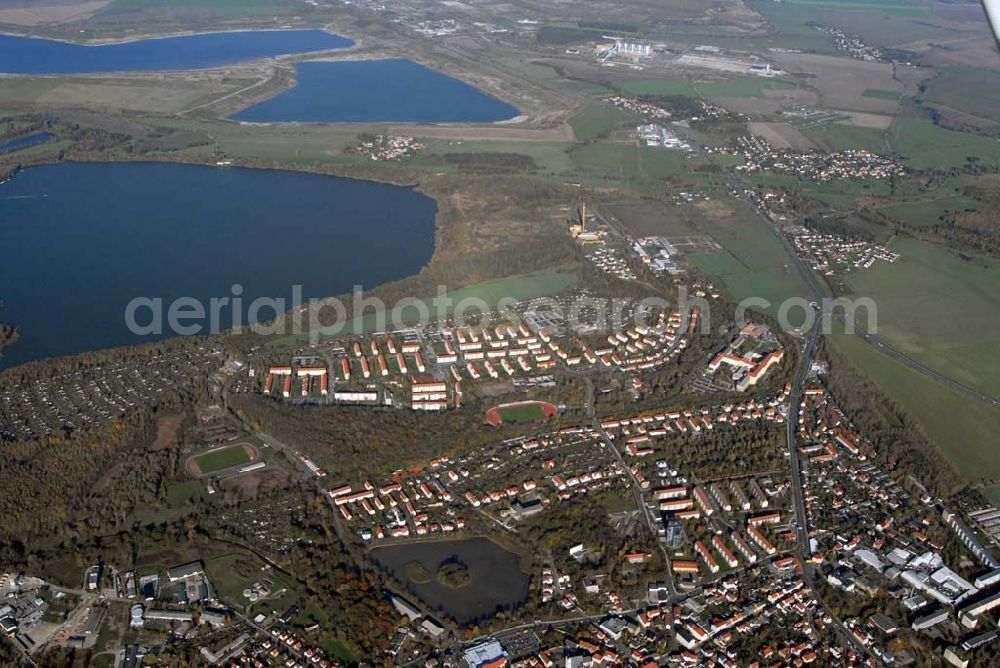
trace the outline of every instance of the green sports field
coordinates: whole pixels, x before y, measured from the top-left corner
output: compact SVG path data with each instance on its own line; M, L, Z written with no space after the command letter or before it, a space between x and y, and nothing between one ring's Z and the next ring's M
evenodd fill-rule
M529 404L527 405L518 405L499 408L498 411L502 420L506 423L533 422L543 420L545 416L544 410L540 404Z
M242 444L240 444L217 449L195 457L195 461L202 472L207 474L249 463L251 459Z

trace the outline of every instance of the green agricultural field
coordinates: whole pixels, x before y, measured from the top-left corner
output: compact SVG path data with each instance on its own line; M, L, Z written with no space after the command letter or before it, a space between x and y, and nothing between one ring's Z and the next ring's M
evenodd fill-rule
M577 141L589 141L608 136L614 129L626 125L634 125L641 122L640 118L606 103L594 103L585 107L569 121Z
M967 165L971 161L993 165L1000 165L1000 139L950 130L936 126L930 121L899 117L895 121L887 133L887 138L893 150L904 156L906 165L919 169L937 169L946 170L952 167Z
M690 97L715 98L720 97L762 97L765 89L791 89L796 87L796 83L779 79L756 77L747 77L726 80L717 82L697 83L686 80L674 79L635 81L621 81L616 84L620 90L635 95L682 95Z
M962 259L957 252L910 239L895 239L890 246L903 255L896 264L878 263L871 269L848 274L845 280L854 297L871 297L877 304L878 334L896 347L942 373L990 394L1000 394L1000 341L996 334L1000 329L1000 262L987 256Z
M784 4L792 6L801 6L807 8L813 8L819 11L834 10L839 10L880 13L894 16L925 17L930 16L924 8L915 6L908 0L785 0Z
M948 68L926 82L926 89L922 96L922 101L931 106L940 106L965 112L1000 123L1000 73L963 66ZM950 114L946 108L939 111L946 117Z
M702 231L709 233L724 249L720 251L687 255L688 259L704 273L720 282L727 296L737 302L750 298L760 298L768 301L770 306L759 309L772 316L777 316L780 304L791 297L806 298L809 293L801 277L791 264L780 242L767 225L741 206L731 217L714 220L703 224ZM789 321L794 326L802 325L805 315L800 308L788 312Z
M724 250L713 252L688 254L687 259L697 266L700 270L709 275L721 277L746 272L747 268L742 264L732 255L728 252Z
M918 423L930 440L963 478L971 482L984 479L994 479L1000 476L1000 459L996 455L996 435L1000 425L1000 409L947 388L885 355L859 337L841 334L833 337L833 344L843 352L857 368L869 376L880 389L901 405L908 415Z
M662 182L666 179L679 179L688 180L706 175L694 171L700 166L708 164L708 160L685 151L641 146L636 143L615 143L606 142L577 145L570 153L573 164L573 177L589 185L609 187L619 187L623 186L650 193L662 193Z
M928 15L924 9L916 6L879 8L874 5L866 7L849 6L836 0L828 0L828 4L806 0L783 2L779 3L768 0L751 0L750 5L777 27L782 47L797 48L830 54L838 53L831 36L822 33L810 26L811 22L833 24L848 33L858 35L864 42L876 46L890 46L946 34L942 29L920 19ZM873 16L874 11L881 11L882 16ZM900 4L894 0L890 3L875 4Z
M868 88L863 91L862 96L875 99L895 100L899 99L903 94L897 91L878 89L874 89Z
M732 79L716 82L694 84L695 88L700 97L711 98L744 97L763 97L764 90L790 90L798 87L796 82L782 79L755 77Z
M226 447L211 451L202 455L196 456L195 460L202 472L206 474L246 464L251 461L250 457L245 450L243 444Z
M536 173L558 175L572 170L572 162L568 153L571 144L564 142L522 142L476 141L464 140L459 145L442 140L425 140L425 150L418 153L405 164L435 172L453 172L457 170L456 166L445 161L443 156L450 153L511 153L530 156L536 164Z
M661 95L665 96L680 95L694 97L698 96L693 84L687 80L645 80L641 81L624 81L616 84L621 91L635 95Z
M765 187L793 189L810 198L819 201L827 207L837 210L851 210L855 208L858 198L871 196L888 197L891 193L890 187L886 182L872 180L866 181L837 180L824 183L802 180L790 175L763 173L750 175L747 180L756 185Z
M545 419L545 414L541 406L537 404L528 404L530 405L511 406L498 409L501 419L506 423L518 423L539 421Z
M930 227L941 222L946 213L972 208L973 209L981 207L982 203L971 197L963 195L953 195L930 199L899 202L880 207L879 212L908 225L923 227Z
M782 47L793 49L810 49L822 53L833 54L837 53L837 49L832 39L810 26L809 22L818 21L816 12L807 7L790 5L785 3L776 3L769 0L751 0L749 4L771 22L779 31Z
M836 123L825 123L820 125L806 126L800 127L801 132L811 141L820 147L829 151L838 151L852 149L865 149L877 152L885 152L888 148L888 143L886 137L886 130Z

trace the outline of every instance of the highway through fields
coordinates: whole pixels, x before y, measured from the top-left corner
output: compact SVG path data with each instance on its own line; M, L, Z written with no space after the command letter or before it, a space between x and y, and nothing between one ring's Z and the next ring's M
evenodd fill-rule
M865 657L869 656L868 650L831 610L819 595L815 580L816 573L811 561L811 551L809 542L808 516L806 511L804 498L805 494L802 468L797 441L799 407L802 401L805 382L815 356L817 344L824 318L822 314L814 320L812 327L808 330L793 378L792 386L788 400L789 407L786 423L786 435L791 473L791 485L793 505L795 515L796 553L802 567L802 576L805 583L812 591L818 604L832 619L832 624L841 635Z
M859 335L886 355L895 359L910 368L950 388L982 401L1000 406L1000 397L992 396L960 382L928 366L893 347L883 339L867 331L865 327L851 320L846 319L842 309L828 308L828 314L843 324L852 334ZM827 298L827 294L811 269L797 254L792 243L772 218L754 204L746 194L746 189L736 177L732 175L730 183L732 188L770 228L778 238L786 252L802 276L817 302Z
M870 657L869 651L832 611L822 599L816 586L816 573L811 561L808 521L804 498L805 494L802 465L799 455L797 440L799 409L803 397L804 385L815 357L818 341L827 317L834 315L827 310L816 313L805 335L802 349L793 377L792 387L788 399L789 410L786 419L786 437L790 464L793 507L795 515L796 553L802 567L803 580L812 591L819 605L829 616L835 629L864 657ZM826 293L811 270L797 254L791 242L771 217L759 209L748 197L742 184L735 176L731 176L731 187L769 227L776 236L802 276L817 302L826 297ZM923 367L919 362L912 360L914 368ZM959 382L943 378L964 388ZM910 359L902 353L898 353L903 359Z

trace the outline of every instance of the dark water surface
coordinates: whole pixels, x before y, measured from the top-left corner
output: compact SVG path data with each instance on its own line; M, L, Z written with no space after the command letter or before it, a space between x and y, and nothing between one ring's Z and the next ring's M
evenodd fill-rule
M64 163L26 169L0 187L0 302L0 321L21 327L21 340L3 353L0 368L47 357L156 340L131 334L125 323L125 307L135 297L162 298L165 324L169 304L179 297L192 297L207 306L211 297L233 297L232 285L242 285L245 322L249 302L257 297L284 298L291 309L292 285L302 285L304 299L348 293L354 284L370 287L417 273L433 254L435 201L408 188L297 172L147 163ZM233 312L227 307L219 320L228 327ZM265 309L257 315L263 322L275 316ZM137 321L148 322L149 309L140 311Z
M297 82L294 88L242 111L232 117L236 120L255 122L412 122L418 123L473 122L481 123L507 120L519 115L516 108L491 96L460 80L438 72L406 59L386 59L330 62L305 62L296 64Z
M431 608L452 617L461 625L482 618L492 617L501 608L509 609L522 605L527 596L529 577L521 571L519 555L486 538L417 542L371 549L373 558L415 595ZM454 589L440 583L435 576L443 562L455 558L467 566L471 580L468 585ZM418 561L431 576L430 582L420 584L407 578L407 564Z

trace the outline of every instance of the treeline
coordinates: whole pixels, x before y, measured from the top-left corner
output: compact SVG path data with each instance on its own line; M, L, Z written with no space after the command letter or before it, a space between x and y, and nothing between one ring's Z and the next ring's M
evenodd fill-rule
M26 155L20 154L16 152L0 155L0 183L15 177L20 170L34 166L59 162L65 157L65 151L60 149L54 149L43 151L36 151Z
M873 444L878 459L891 468L898 467L913 475L938 496L947 497L962 488L962 482L953 469L928 440L920 428L902 409L899 405L884 394L839 351L824 338L819 347L830 363L827 386L835 403L841 408L860 434Z
M936 225L932 228L935 233L950 242L996 256L1000 254L1000 221L996 214L995 203L990 203L986 208L948 213L945 221Z
M995 256L1000 255L1000 225L994 212L1000 201L1000 189L991 177L962 189L963 194L976 200L976 205L959 210L945 212L939 217L938 222L929 227L889 217L871 205L864 206L857 212L864 220L885 226L889 230L904 233L927 242L942 241L952 246L982 252ZM933 193L952 178L965 175L977 176L996 175L1000 168L994 165L983 165L971 159L967 165L946 170L932 170L923 175L926 179L919 190L923 193Z
M657 95L648 94L637 97L642 102L655 105L671 113L673 116L687 118L700 115L703 109L702 105L698 99L684 95Z
M819 215L808 215L803 220L803 226L821 234L832 234L850 239L871 242L876 241L875 235L868 229L857 224L853 224L847 214L823 214Z
M10 644L13 640L7 637L0 637L0 665L13 667L21 665L17 654Z

